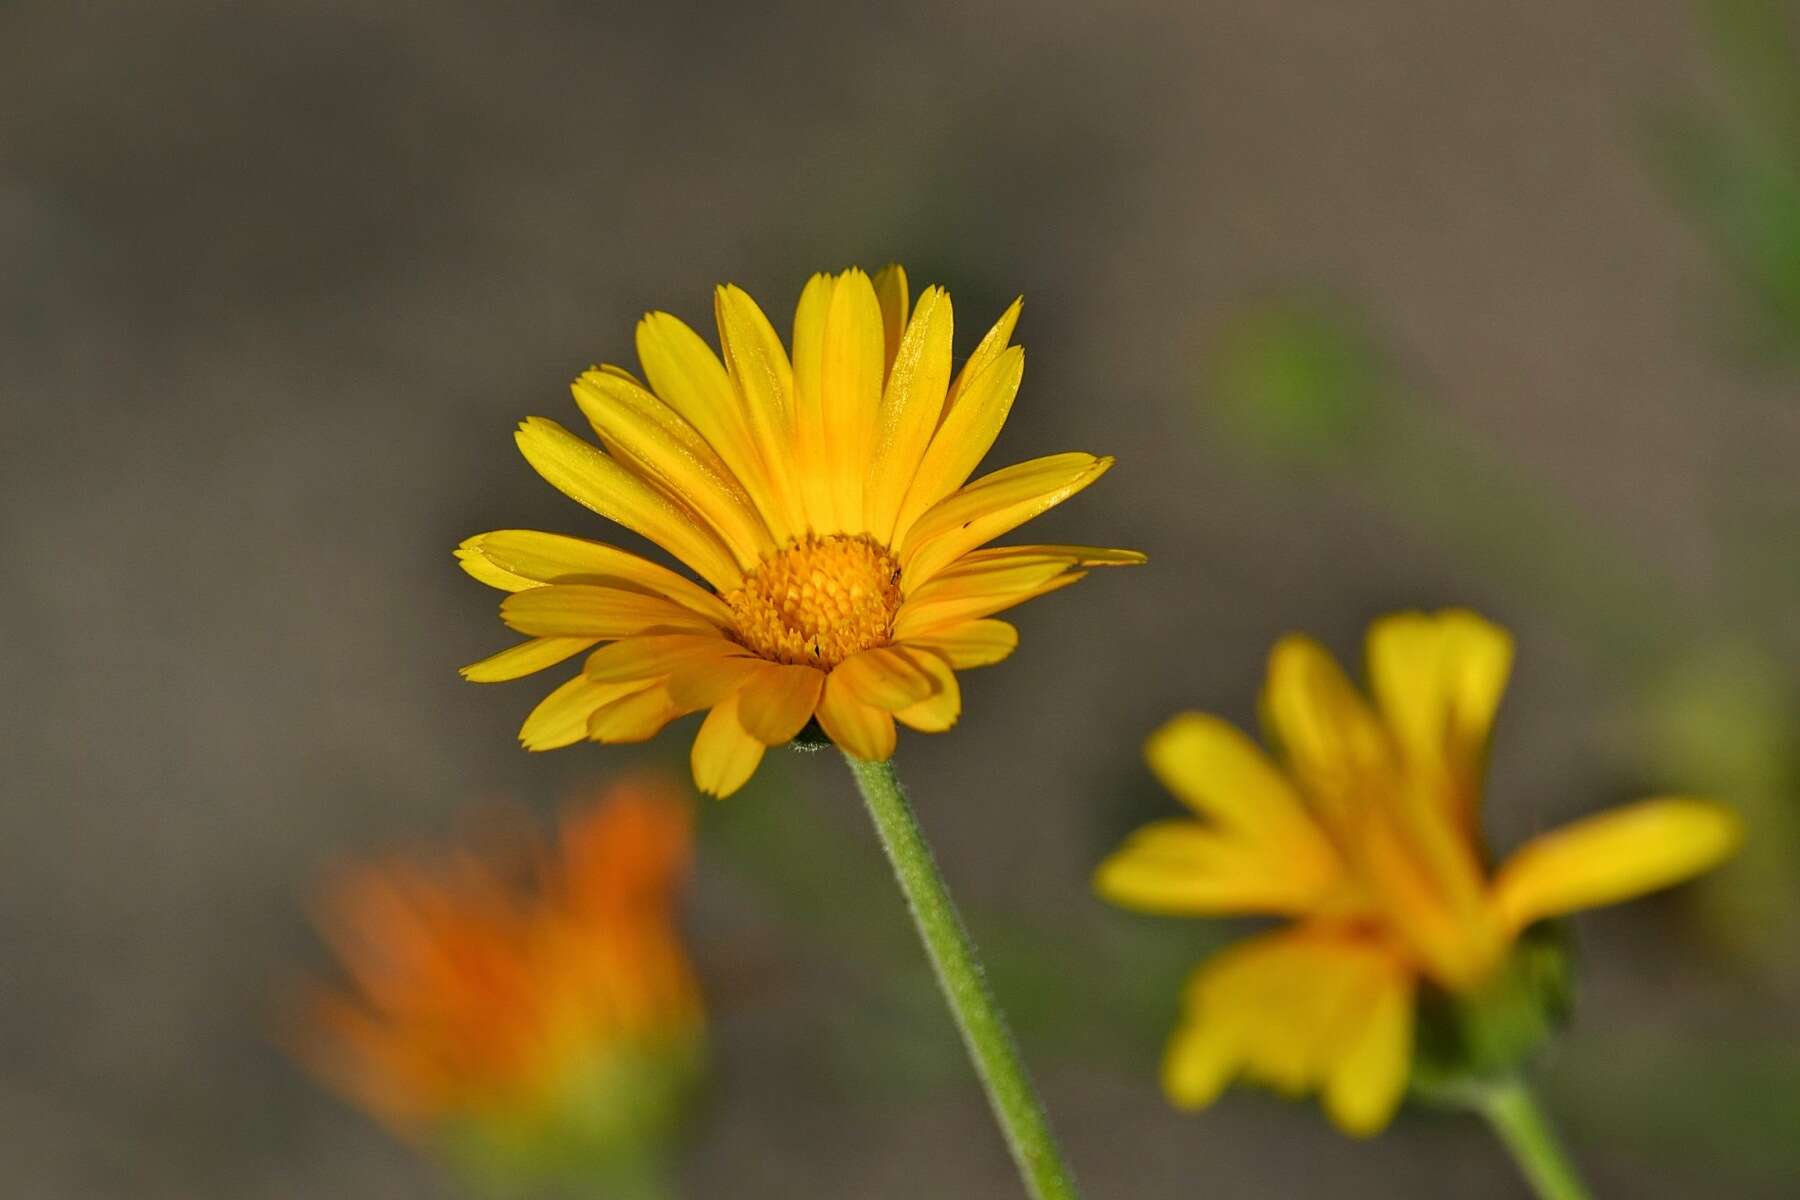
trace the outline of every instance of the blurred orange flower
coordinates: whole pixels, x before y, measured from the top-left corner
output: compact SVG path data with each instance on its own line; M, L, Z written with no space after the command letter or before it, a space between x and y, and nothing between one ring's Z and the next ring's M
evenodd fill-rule
M511 1174L631 1159L671 1132L680 1102L696 1076L703 1033L702 1003L675 924L675 900L691 859L691 808L667 780L641 776L612 786L597 803L568 810L551 847L529 836L488 854L459 850L347 867L327 886L319 924L344 969L345 983L307 988L297 1042L303 1061L329 1085L409 1140L426 1141L477 1168Z
M1181 915L1265 914L1292 918L1293 924L1226 949L1195 972L1164 1066L1165 1089L1178 1106L1202 1108L1239 1074L1292 1094L1319 1090L1329 1115L1346 1133L1369 1134L1385 1126L1405 1091L1412 1063L1415 1004L1421 984L1452 996L1475 996L1492 982L1527 926L1543 918L1633 897L1708 870L1734 850L1740 835L1735 815L1715 803L1683 796L1645 800L1536 837L1495 871L1487 865L1480 832L1481 780L1490 730L1509 673L1513 645L1506 631L1468 611L1392 614L1370 627L1367 650L1371 705L1321 646L1304 636L1285 637L1271 655L1262 708L1280 764L1232 726L1210 715L1183 713L1152 736L1146 750L1152 769L1199 819L1165 820L1140 830L1098 868L1095 885L1102 896L1127 908Z

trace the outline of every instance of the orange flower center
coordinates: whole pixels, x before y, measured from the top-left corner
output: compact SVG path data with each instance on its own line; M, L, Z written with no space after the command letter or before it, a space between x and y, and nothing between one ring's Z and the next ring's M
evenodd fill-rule
M894 618L901 604L900 564L888 550L864 535L809 535L758 566L738 588L723 597L735 615L738 640L759 655L774 661L831 668L859 651L889 642Z

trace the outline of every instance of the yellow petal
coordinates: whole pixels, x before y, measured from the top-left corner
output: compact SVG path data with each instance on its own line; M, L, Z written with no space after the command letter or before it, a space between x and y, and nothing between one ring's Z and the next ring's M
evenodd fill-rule
M519 740L526 750L543 751L574 744L586 738L589 718L599 707L642 686L638 683L614 684L596 683L578 675L550 693L528 715L519 732Z
M816 715L824 731L838 746L854 756L867 761L884 761L892 756L897 737L892 713L862 702L840 678L841 668L828 676Z
M774 747L790 740L811 720L825 682L823 673L808 666L764 663L745 682L737 697L740 723L755 739Z
M1162 1082L1166 1096L1175 1107L1191 1111L1204 1109L1216 1101L1241 1068L1242 1058L1238 1042L1229 1022L1187 1019L1180 1024L1168 1043L1162 1062Z
M609 682L666 677L676 670L701 663L748 655L748 651L740 645L716 634L660 634L625 638L594 652L584 665L584 675L597 682Z
M883 379L890 373L904 332L908 326L910 298L906 273L898 263L891 263L877 272L873 281L873 289L878 299L884 333Z
M794 397L794 456L801 497L810 527L816 530L839 530L827 439L823 382L826 329L836 282L831 275L816 274L808 280L797 304L791 341Z
M946 414L952 413L972 382L977 379L1008 350L1011 338L1021 313L1023 297L1015 298L977 345L950 386L946 400Z
M501 567L478 549L479 535L460 543L454 553L459 565L472 577L488 586L504 591L515 592L537 586L541 582L515 573Z
M1329 1116L1344 1133L1359 1137L1374 1135L1387 1126L1405 1094L1413 1053L1414 1006L1412 977L1393 964L1367 984L1372 994L1361 1000L1346 1036L1347 1042L1327 1074L1322 1100Z
M1542 918L1617 902L1674 884L1711 869L1733 853L1742 839L1741 821L1731 810L1711 801L1686 797L1666 797L1642 801L1584 819L1530 840L1505 863L1494 881L1492 903L1505 928L1516 931Z
M1063 544L1032 544L1025 545L990 547L965 554L943 572L942 576L955 577L1005 563L1021 564L1028 561L1055 559L1076 567L1087 568L1144 565L1148 557L1141 551L1118 548Z
M690 610L660 597L587 584L556 584L510 594L500 605L501 620L516 631L534 636L585 636L599 640L653 633L715 633L715 627Z
M1332 927L1294 927L1249 939L1215 955L1196 972L1188 988L1183 1022L1165 1061L1165 1085L1173 1102L1188 1108L1209 1104L1232 1077L1239 1074L1293 1096L1321 1089L1329 1112L1348 1131L1370 1133L1390 1116L1404 1089L1410 1064L1411 996L1403 964L1380 944Z
M555 488L599 514L645 536L693 568L720 591L729 591L742 581L742 572L725 544L690 511L665 497L617 462L547 418L527 418L515 437L528 462Z
M951 299L944 290L933 286L922 293L901 342L884 390L875 425L863 507L871 535L882 544L892 544L897 515L916 474L941 414L950 377L953 324Z
M807 525L794 462L794 411L792 366L778 335L757 303L743 289L728 284L715 289L715 314L727 370L740 399L746 423L768 479L774 510L762 513L779 544L805 531Z
M941 574L917 590L902 605L894 620L895 637L904 639L942 626L957 625L993 614L1079 581L1085 573L1057 560L1039 561L1018 565L1005 563L950 579Z
M548 668L594 645L597 639L589 637L548 637L535 639L518 644L473 664L460 668L460 674L470 682L487 683L512 680Z
M984 619L932 630L927 633L908 637L906 643L941 655L954 668L959 670L992 665L1004 660L1016 649L1020 638L1017 629L1005 621Z
M910 526L929 508L961 487L987 454L1005 422L1021 382L1024 365L1024 349L1013 346L974 379L957 402L948 407L927 448L898 514L894 532L895 540L903 539Z
M1163 785L1192 810L1209 821L1313 859L1320 853L1330 862L1337 857L1289 779L1252 740L1222 718L1191 711L1174 717L1149 737L1145 749L1146 760Z
M1076 564L1068 557L1036 554L993 556L978 561L975 554L965 556L911 592L908 599L923 604L940 599L990 592L1003 592L1030 589L1061 573L1074 569Z
M696 786L702 791L722 798L733 794L752 776L764 754L764 744L744 730L739 722L736 696L731 696L715 705L702 723L691 750L690 763Z
M681 416L708 442L750 495L778 543L786 541L798 532L783 521L771 524L770 517L780 511L773 485L749 426L738 394L725 368L704 340L681 320L667 313L650 313L638 325L637 346L641 365L653 391Z
M606 743L618 744L642 742L654 736L669 722L682 714L682 710L672 702L666 689L653 685L601 705L590 715L587 730L590 739Z
M830 676L864 703L891 712L908 707L924 700L932 694L935 685L933 678L913 655L894 647L877 647L854 654L832 669Z
M747 493L716 453L692 427L670 407L635 383L603 371L589 370L572 383L573 396L609 454L674 501L694 512L733 553L740 567L749 570L775 549L775 543Z
M466 539L456 551L460 564L474 577L509 591L520 591L546 583L579 582L642 591L664 596L703 615L722 628L730 628L733 619L729 608L715 595L669 569L621 549L584 539L530 530L497 530Z
M1335 881L1330 873L1321 879L1317 865L1287 864L1252 841L1220 832L1188 818L1155 822L1138 830L1097 868L1093 881L1096 892L1108 902L1138 911L1167 915L1303 914L1314 909L1323 890Z
M1506 951L1506 941L1492 916L1478 866L1470 852L1449 869L1422 850L1422 839L1405 833L1394 805L1376 800L1360 808L1348 838L1354 846L1368 898L1380 909L1382 922L1409 947L1425 972L1453 993L1471 990L1488 977Z
M835 515L842 531L857 534L866 530L865 482L888 359L883 345L882 310L874 288L867 276L853 269L838 278L833 294L822 346L821 384L827 460L835 497Z
M1366 641L1370 688L1383 718L1413 770L1427 778L1464 828L1472 830L1487 740L1507 679L1514 649L1507 631L1466 610L1450 610L1435 614L1404 613L1387 616L1372 624Z
M904 570L901 587L908 593L965 554L1035 517L1086 487L1111 467L1113 460L1080 453L1067 453L1033 460L996 471L969 484L926 511L908 532L900 554Z
M1457 814L1458 804L1447 800L1444 778L1415 772L1398 755L1393 737L1329 654L1312 639L1289 635L1272 651L1262 706L1274 736L1321 819L1343 839L1356 843L1365 859L1380 859L1384 866L1363 871L1393 923L1428 962L1435 976L1448 986L1464 986L1486 971L1501 950L1487 912L1484 875L1472 829Z
M1330 822L1341 824L1361 797L1390 788L1396 773L1386 732L1330 654L1318 643L1300 634L1283 637L1272 650L1261 706L1272 736L1310 796Z
M954 726L961 714L960 688L953 670L945 659L909 643L902 649L933 678L934 690L926 699L895 711L895 720L921 732L934 733L945 732Z

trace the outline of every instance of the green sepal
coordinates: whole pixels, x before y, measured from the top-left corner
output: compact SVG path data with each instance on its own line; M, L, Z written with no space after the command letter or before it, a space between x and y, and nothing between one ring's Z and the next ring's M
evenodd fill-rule
M1544 920L1524 931L1492 978L1474 993L1456 994L1426 984L1418 999L1411 1095L1428 1104L1463 1108L1501 1081L1514 1076L1525 1061L1566 1024L1573 1007L1574 986L1570 943L1564 923Z
M670 1168L673 1151L702 1073L702 1046L696 1037L675 1039L669 1044L610 1055L603 1061L570 1070L561 1086L533 1102L469 1113L441 1124L434 1145L440 1159L474 1195L491 1198L620 1196L632 1198L667 1194L662 1180Z

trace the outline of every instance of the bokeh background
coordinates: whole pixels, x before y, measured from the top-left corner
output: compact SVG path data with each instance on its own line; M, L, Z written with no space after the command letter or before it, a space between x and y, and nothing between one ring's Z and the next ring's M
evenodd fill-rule
M633 320L653 306L705 323L715 280L744 283L783 325L810 271L898 259L955 294L963 349L1021 291L1027 382L994 461L1074 448L1117 454L1120 469L1039 525L1043 539L1141 545L1154 561L1023 609L1017 658L965 679L966 717L953 736L904 739L901 763L1092 1196L1520 1196L1513 1170L1473 1120L1409 1111L1377 1142L1346 1142L1311 1108L1241 1091L1199 1118L1168 1110L1153 1075L1184 972L1232 929L1117 913L1090 898L1085 875L1129 827L1171 808L1138 759L1144 733L1183 706L1249 719L1269 643L1298 627L1353 655L1365 620L1389 608L1470 603L1516 629L1522 652L1500 730L1488 813L1498 849L1571 816L1653 790L1711 790L1748 813L1753 841L1729 871L1661 899L1581 919L1583 998L1572 1030L1539 1070L1574 1149L1604 1196L1789 1196L1800 1173L1800 818L1795 802L1800 586L1800 84L1790 8L1758 2L1108 4L700 5L270 3L10 4L0 7L0 545L5 789L0 834L0 1192L18 1197L424 1197L450 1194L446 1181L301 1075L271 1044L271 1017L288 976L321 960L303 906L327 863L450 834L470 809L508 801L546 810L627 765L682 761L685 740L527 756L511 737L541 685L465 686L453 669L505 644L489 592L457 573L448 552L465 534L507 525L602 533L517 458L509 430L526 413L568 417L567 379L592 360L630 361ZM706 808L689 922L712 1007L714 1080L682 1169L690 1196L1011 1197L1017 1188L842 769L831 757L781 754L743 795Z

